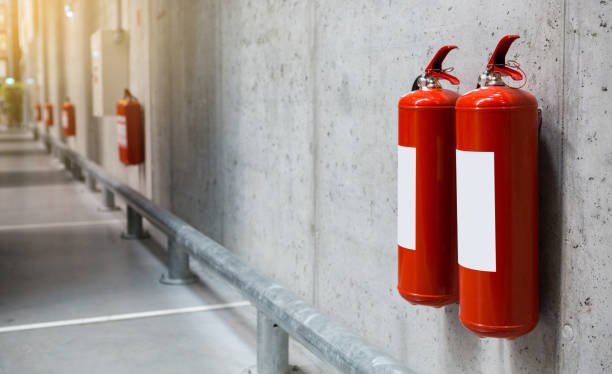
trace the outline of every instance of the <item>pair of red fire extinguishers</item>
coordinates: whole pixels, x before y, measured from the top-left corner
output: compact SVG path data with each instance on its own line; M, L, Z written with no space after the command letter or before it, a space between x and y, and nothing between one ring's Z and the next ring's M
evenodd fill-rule
M399 276L398 289L403 298L414 304L438 307L459 301L459 317L464 326L481 337L515 338L531 331L538 322L537 167L538 133L537 99L526 91L506 85L501 76L508 76L514 80L523 80L523 74L507 65L505 57L510 45L520 36L508 34L499 42L476 89L461 96L453 91L443 89L439 80L446 80L456 86L460 81L442 68L442 61L455 46L446 46L440 49L426 69L424 77L417 78L413 90L399 101L398 165L398 242Z

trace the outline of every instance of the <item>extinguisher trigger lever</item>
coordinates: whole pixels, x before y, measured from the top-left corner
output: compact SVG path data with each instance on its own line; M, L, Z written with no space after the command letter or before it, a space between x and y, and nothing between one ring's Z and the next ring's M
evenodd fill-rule
M430 74L439 78L444 79L450 82L451 84L456 85L460 84L460 82L458 78L447 73L442 71L443 72L435 72L435 71Z
M447 45L440 48L429 64L425 70L425 75L435 77L449 81L452 85L458 85L460 82L458 78L447 73L447 71L452 71L452 69L443 69L441 64L451 50L458 48L457 46L453 45Z
M487 72L498 72L504 75L510 76L514 80L522 80L524 75L520 72L507 66L506 61L506 55L511 45L516 39L521 37L518 35L506 35L500 40L493 53L491 57L487 66Z

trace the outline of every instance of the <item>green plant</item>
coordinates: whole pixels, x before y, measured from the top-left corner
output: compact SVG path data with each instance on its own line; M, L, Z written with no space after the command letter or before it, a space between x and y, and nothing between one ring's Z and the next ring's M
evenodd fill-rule
M24 85L20 81L12 84L2 84L0 87L0 96L3 100L2 110L6 117L10 125L21 123L22 119Z

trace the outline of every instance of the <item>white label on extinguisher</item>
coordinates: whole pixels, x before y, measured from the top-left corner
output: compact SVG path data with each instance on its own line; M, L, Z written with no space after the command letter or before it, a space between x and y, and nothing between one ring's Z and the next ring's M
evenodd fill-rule
M118 145L123 148L127 148L127 140L126 121L126 117L124 116L117 116L117 137Z
M66 129L69 127L68 124L68 115L67 111L62 111L62 126L65 130Z
M495 202L495 187L494 152L477 152L456 150L457 185L457 211L458 245L458 261L461 266L474 270L492 272L496 272Z
M398 146L398 225L397 229L398 233L398 245L408 249L415 250L416 234L416 148L412 147Z

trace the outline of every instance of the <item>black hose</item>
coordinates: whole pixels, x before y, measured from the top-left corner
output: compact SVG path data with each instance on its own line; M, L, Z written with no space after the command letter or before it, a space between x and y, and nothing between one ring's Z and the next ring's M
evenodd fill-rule
M416 91L416 90L420 89L419 82L419 81L422 77L422 75L419 75L414 81L412 87L412 91Z

